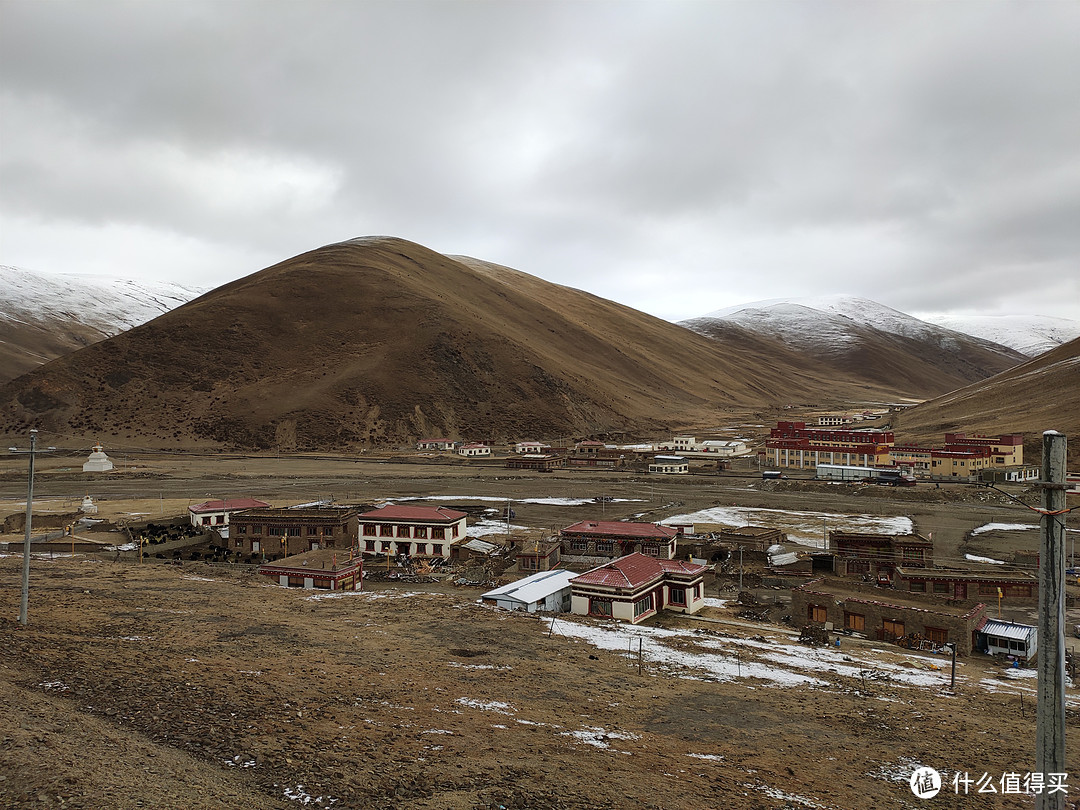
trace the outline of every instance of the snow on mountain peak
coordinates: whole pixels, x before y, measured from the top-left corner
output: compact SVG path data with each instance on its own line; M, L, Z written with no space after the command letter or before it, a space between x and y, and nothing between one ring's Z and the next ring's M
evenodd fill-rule
M197 297L204 291L168 282L144 281L96 275L38 273L20 268L0 265L0 318L10 321L45 324L55 320L77 320L107 335L112 335L146 322Z

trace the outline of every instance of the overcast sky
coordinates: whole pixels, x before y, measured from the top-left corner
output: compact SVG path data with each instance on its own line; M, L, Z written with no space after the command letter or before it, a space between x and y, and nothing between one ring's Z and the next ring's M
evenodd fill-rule
M1070 2L464 2L227 1L141 2L0 0L0 263L46 272L102 273L212 287L324 244L376 233L404 237L443 253L472 255L676 320L756 299L838 293L861 295L908 312L1040 313L1080 319L1080 5Z

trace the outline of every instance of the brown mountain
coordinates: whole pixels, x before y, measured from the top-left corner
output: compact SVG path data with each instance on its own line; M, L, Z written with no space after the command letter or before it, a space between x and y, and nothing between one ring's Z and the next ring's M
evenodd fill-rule
M143 325L59 359L0 388L0 432L11 435L34 425L69 436L157 447L198 445L252 448L340 449L411 442L420 435L503 439L667 430L677 426L714 423L718 407L817 400L824 396L883 397L889 392L840 375L824 379L779 343L755 337L718 342L676 325L583 292L552 284L511 269L471 259L448 257L403 240L382 237L352 240L308 252L220 288Z
M940 442L945 431L961 431L986 434L1025 433L1026 460L1038 463L1043 431L1054 429L1069 436L1069 456L1073 464L1080 462L1080 339L1076 339L989 379L946 394L902 413L897 426L897 438L906 441Z
M53 359L109 337L153 318L193 298L198 294L195 290L166 282L140 281L104 276L37 273L23 268L0 266L0 383L6 382Z
M780 341L807 356L824 376L856 376L870 383L893 388L915 398L933 397L992 376L1025 361L1027 357L1010 348L931 324L870 300L848 296L826 296L815 298L762 302L685 321L681 324L709 337L725 336L734 325Z

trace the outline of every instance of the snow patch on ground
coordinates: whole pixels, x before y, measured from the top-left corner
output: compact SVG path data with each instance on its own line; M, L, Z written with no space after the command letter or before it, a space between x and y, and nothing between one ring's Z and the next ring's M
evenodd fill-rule
M787 534L789 541L809 546L820 548L824 546L825 531L865 532L898 535L914 533L914 524L910 518L899 516L850 515L830 513L794 511L744 507L713 507L664 519L661 523L666 525L689 523L717 524L736 528L749 525L762 526L779 529Z
M509 704L504 702L494 701L481 701L469 698L463 697L455 701L457 704L486 711L490 711L507 715L512 715L517 711Z
M1004 565L1006 562L990 558L969 554L965 554L965 558L970 561L987 563Z
M976 528L972 530L971 534L976 535L987 532L994 531L1013 531L1036 530L1040 527L1036 524L1017 524L995 523L988 523Z

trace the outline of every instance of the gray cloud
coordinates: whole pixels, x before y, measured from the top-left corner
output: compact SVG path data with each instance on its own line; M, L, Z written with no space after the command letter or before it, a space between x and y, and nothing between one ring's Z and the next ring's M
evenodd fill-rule
M1080 48L1080 6L1070 3L1011 4L594 2L562 3L252 1L163 3L0 0L0 170L1 262L43 270L149 275L214 285L324 243L375 233L403 236L443 252L475 255L677 320L743 301L786 295L851 292L906 310L1034 311L1080 319Z

